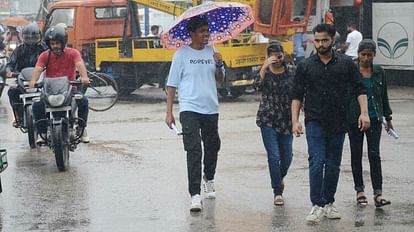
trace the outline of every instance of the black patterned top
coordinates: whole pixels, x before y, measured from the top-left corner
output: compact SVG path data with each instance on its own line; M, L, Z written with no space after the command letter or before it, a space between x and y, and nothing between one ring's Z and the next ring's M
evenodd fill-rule
M291 116L291 103L292 99L291 92L293 85L294 72L293 68L288 67L284 73L276 74L273 73L268 70L265 75L262 81L259 75L257 84L262 93L261 101L258 109L256 121L257 126L262 127L268 127L275 128L276 131L283 134L290 134L292 129Z

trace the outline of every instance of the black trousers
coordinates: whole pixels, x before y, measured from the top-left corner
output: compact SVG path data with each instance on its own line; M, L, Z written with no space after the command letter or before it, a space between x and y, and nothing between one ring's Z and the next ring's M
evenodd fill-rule
M207 180L212 180L214 178L217 162L218 153L221 144L218 132L218 114L202 114L186 111L180 113L180 120L182 127L184 148L187 153L188 188L190 195L200 194L202 162L201 164L202 156L202 147L201 142L203 143L204 153L204 157L203 161L204 167L204 174Z
M381 165L380 150L380 141L382 129L382 125L380 121L376 120L371 120L371 126L367 131L361 132L356 124L349 127L349 136L351 152L351 164L353 177L354 181L355 189L358 192L364 191L364 185L362 169L363 140L365 134L367 140L368 152L368 156L370 167L370 171L372 186L374 194L382 194L382 186L383 182Z

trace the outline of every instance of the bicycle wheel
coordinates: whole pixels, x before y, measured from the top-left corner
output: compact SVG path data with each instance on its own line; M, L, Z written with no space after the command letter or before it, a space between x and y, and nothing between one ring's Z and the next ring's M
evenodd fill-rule
M84 92L84 95L88 98L89 104L89 109L96 111L105 111L109 109L114 106L118 99L119 93L118 85L115 80L114 80L108 75L104 73L88 72L88 76L91 82Z

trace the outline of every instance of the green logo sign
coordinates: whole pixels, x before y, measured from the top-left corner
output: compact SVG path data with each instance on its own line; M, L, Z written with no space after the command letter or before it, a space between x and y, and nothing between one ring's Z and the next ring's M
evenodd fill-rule
M390 59L396 59L404 55L408 48L408 34L404 27L400 23L394 22L388 22L383 25L379 30L377 35L377 39L378 49L383 56Z

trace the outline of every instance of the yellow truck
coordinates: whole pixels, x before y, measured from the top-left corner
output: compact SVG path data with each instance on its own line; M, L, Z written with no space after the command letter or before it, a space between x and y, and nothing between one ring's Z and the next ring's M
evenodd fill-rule
M173 55L175 51L154 45L159 44L159 38L125 37L123 38L97 39L95 44L96 50L96 67L102 71L111 72L114 77L119 79L122 94L127 94L146 83L158 83L161 88L164 88ZM253 85L254 79L252 68L262 64L265 58L265 52L267 44L249 43L251 34L244 34L226 43L217 45L216 49L222 54L226 69L226 81L218 87L218 91L221 96L226 97L230 94L234 98L238 97L243 94L246 88ZM179 15L186 9L183 7L178 7L171 3L153 0L134 0L135 3L161 11L173 15Z

